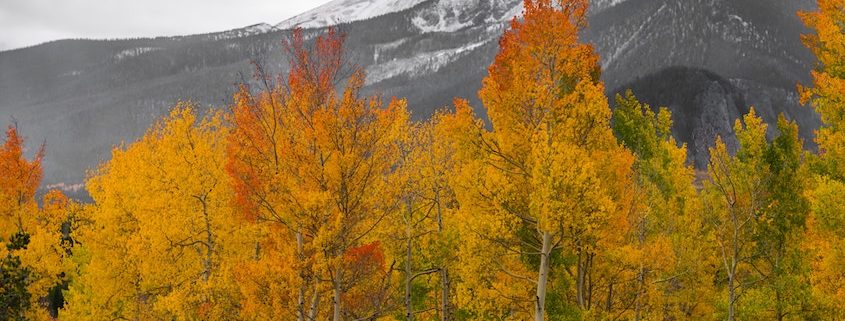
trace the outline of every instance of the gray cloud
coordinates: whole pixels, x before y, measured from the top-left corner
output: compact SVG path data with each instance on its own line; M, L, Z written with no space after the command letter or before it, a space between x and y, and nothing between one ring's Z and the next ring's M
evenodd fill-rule
M263 22L274 24L329 1L325 0L104 0L0 0L0 50L29 46L53 40L72 38L118 38L166 36L205 33L232 29Z

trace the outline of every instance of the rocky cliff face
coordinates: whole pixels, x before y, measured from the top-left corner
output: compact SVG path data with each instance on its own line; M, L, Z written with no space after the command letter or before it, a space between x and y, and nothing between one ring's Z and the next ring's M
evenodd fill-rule
M435 110L451 104L453 97L466 97L476 106L480 106L476 93L497 50L498 40L511 18L522 13L522 0L338 0L274 26L262 24L225 32L182 37L104 41L67 40L0 53L0 122L15 121L31 142L46 141L48 154L45 164L47 184L82 182L86 170L109 158L112 145L133 141L179 99L193 100L205 107L226 107L237 82L251 80L250 60L258 60L277 73L286 69L280 46L290 27L300 25L313 34L330 24L347 33L350 57L368 72L367 91L392 96L407 97L416 119L426 118ZM806 139L820 122L811 109L799 107L794 92L795 82L807 82L813 60L798 38L804 30L794 12L812 8L812 0L594 0L583 39L594 44L601 57L609 96L628 88L653 106L668 106L675 114L675 134L690 147L691 160L700 167L707 163L707 150L716 134L732 139L732 122L754 104L767 122L773 123L779 112L799 121Z

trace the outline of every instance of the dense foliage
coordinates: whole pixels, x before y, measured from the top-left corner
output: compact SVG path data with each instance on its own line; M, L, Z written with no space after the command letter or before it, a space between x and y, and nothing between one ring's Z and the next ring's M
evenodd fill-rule
M366 74L344 57L344 36L333 30L309 40L298 30L284 45L291 70L277 77L256 66L256 86L241 85L229 110L199 115L193 103L180 103L137 142L115 148L111 159L92 172L85 186L95 202L81 205L52 190L37 201L44 148L28 154L14 126L7 130L0 161L0 320L554 320L833 320L845 318L845 88L845 1L819 0L819 11L800 15L816 33L803 39L819 59L812 88L798 86L803 100L812 103L826 124L818 133L819 154L805 152L796 124L783 117L770 129L752 109L734 125L739 145L733 148L716 138L707 168L697 172L688 164L686 148L673 138L671 113L640 103L631 92L616 97L612 110L600 77L599 56L578 38L586 22L588 0L526 0L524 17L513 20L479 94L490 123L478 118L466 101L460 99L425 122L412 122L404 100L361 96Z

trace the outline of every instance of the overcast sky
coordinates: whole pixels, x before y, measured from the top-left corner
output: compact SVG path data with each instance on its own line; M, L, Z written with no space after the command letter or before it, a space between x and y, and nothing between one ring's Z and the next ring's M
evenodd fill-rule
M0 51L34 45L53 40L72 38L115 38L184 35L228 30L263 22L274 24L327 2L330 0L0 0Z

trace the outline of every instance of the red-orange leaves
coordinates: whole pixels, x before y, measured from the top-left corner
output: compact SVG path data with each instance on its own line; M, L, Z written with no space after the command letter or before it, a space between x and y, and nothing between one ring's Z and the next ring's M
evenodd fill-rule
M380 241L375 241L375 242L360 246L351 248L344 254L344 258L347 268L351 273L349 276L353 279L360 279L372 275L377 272L383 272L385 268L384 254Z
M310 47L306 42L302 29L295 29L293 36L285 44L291 68L288 77L288 83L292 90L318 100L327 98L341 80L349 76L348 72L352 70L344 58L344 49L345 36L332 27L324 34L318 35Z
M27 160L24 155L23 139L18 133L14 126L9 126L6 132L6 139L0 151L0 196L0 236L5 237L14 232L13 229L22 230L21 209L29 203L34 204L34 196L43 175L41 165L44 153L44 145L40 147L31 161Z
M373 240L370 234L378 228L395 201L383 194L398 161L398 143L407 127L408 117L404 100L393 100L386 107L379 96L363 98L360 93L366 81L363 70L350 67L344 57L343 36L332 30L309 41L302 30L296 30L286 45L291 67L286 79L253 94L244 85L236 96L231 121L234 127L229 138L227 170L231 176L239 213L253 221L270 223L268 238L295 240L296 249L291 271L296 290L296 302L287 302L290 313L301 320L306 315L324 319L330 314L335 319L357 316L358 310L375 313L382 300L367 294L360 297L361 302L347 302L353 293L372 293L369 286L381 283L371 277L387 280L387 274L367 265L376 257L365 255L358 259L365 260L349 266L347 254L360 252ZM326 287L331 289L331 299L323 298ZM335 90L341 82L345 83L341 91ZM314 300L323 304L305 306ZM383 266L383 256L377 260Z
M384 307L380 306L390 297L390 285L386 269L384 252L380 242L376 241L371 243L349 249L344 255L346 277L345 275L344 287L349 289L343 296L343 302L350 315L357 319L372 315L379 314Z

